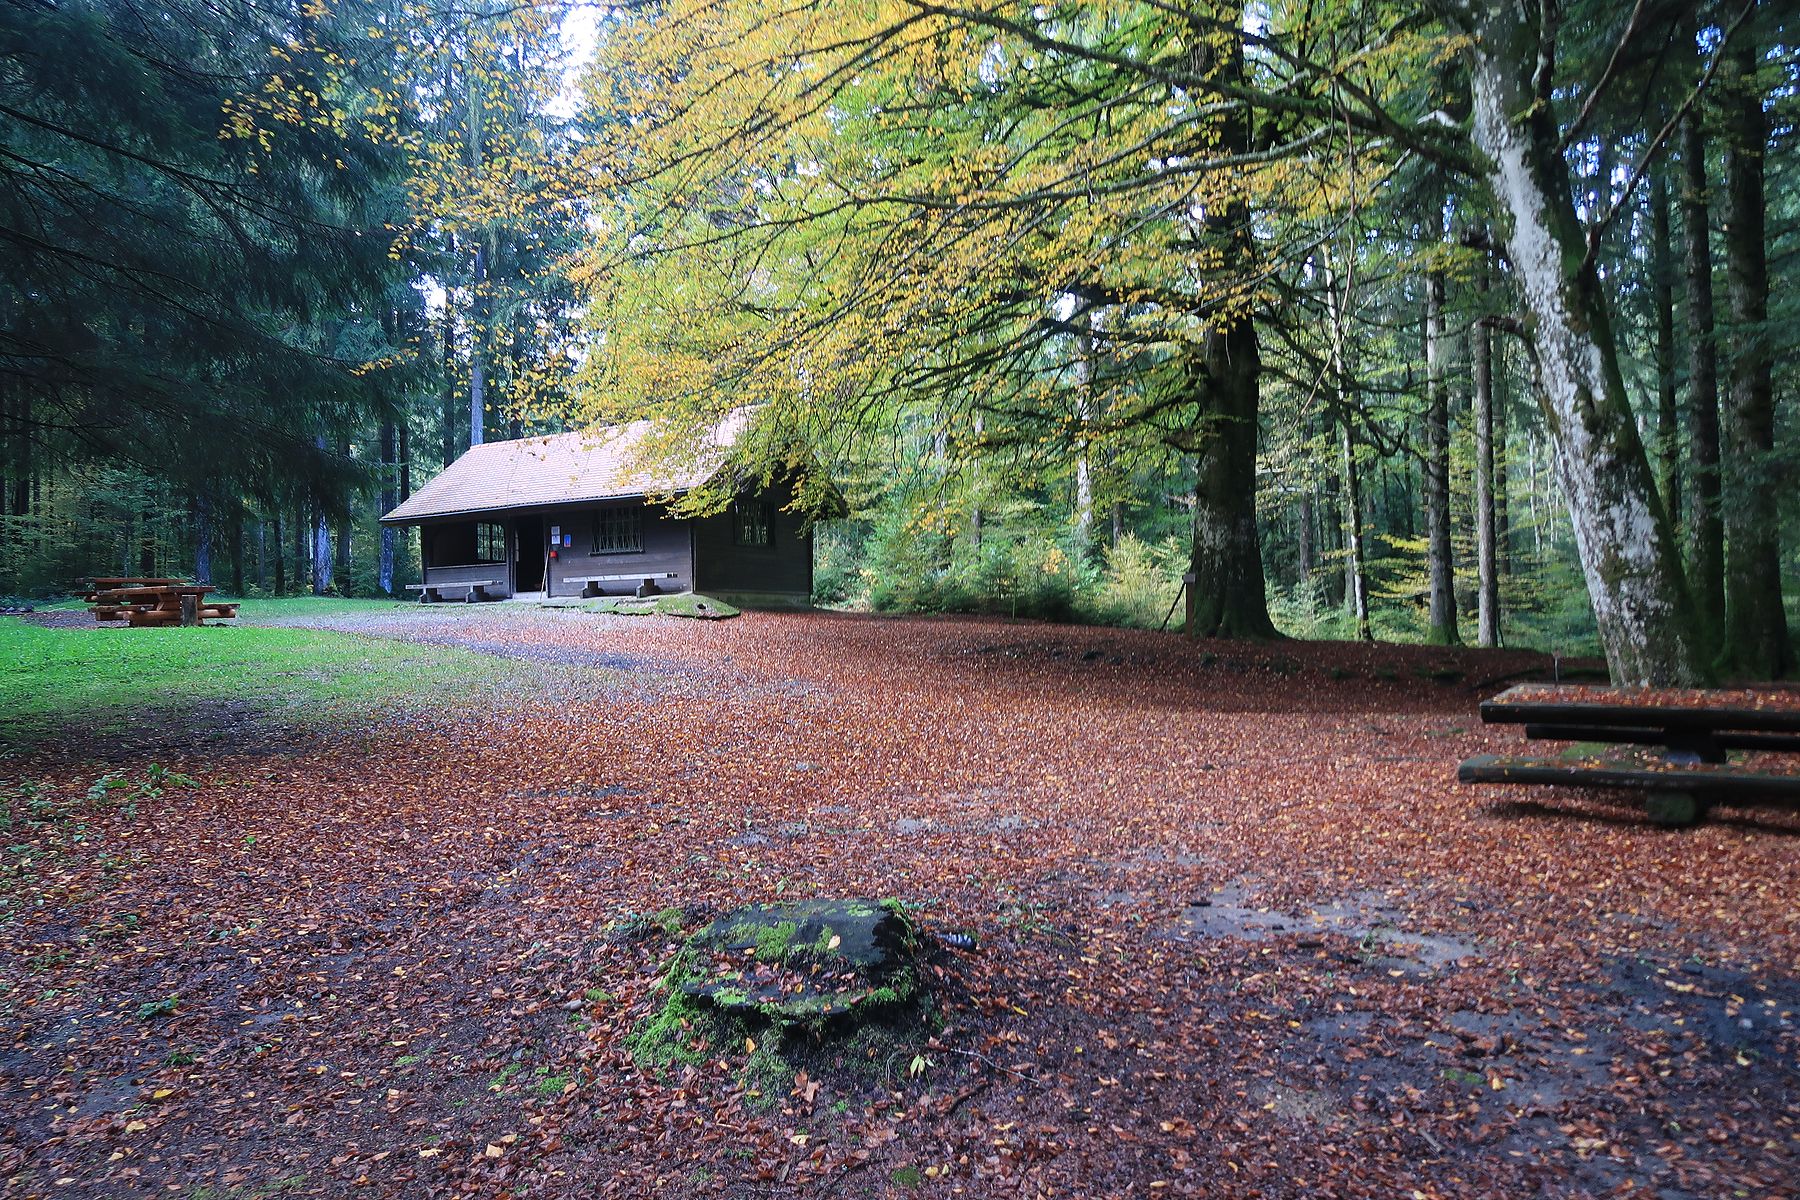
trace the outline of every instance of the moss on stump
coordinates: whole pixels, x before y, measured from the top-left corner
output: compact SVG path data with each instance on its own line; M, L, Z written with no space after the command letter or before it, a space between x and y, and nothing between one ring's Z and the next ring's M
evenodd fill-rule
M664 966L660 984L665 1000L633 1033L632 1052L641 1064L663 1066L749 1054L742 1071L746 1083L767 1092L778 1078L790 1077L800 1057L815 1061L823 1049L876 1042L903 1044L928 1013L919 967L920 933L897 900L808 900L781 904L753 905L724 914L689 937Z

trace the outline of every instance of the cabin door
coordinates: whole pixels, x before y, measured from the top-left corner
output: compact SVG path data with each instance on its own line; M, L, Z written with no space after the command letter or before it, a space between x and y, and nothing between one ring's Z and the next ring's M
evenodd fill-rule
M547 548L545 529L542 517L522 516L515 521L514 593L544 591Z

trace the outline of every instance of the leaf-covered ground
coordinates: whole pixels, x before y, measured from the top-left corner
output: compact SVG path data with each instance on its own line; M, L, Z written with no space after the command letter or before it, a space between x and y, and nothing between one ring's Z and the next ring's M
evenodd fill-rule
M1476 702L1543 663L1528 655L1326 645L1249 646L1010 622L755 614L724 623L494 607L309 614L303 622L460 648L504 660L510 685L470 695L421 687L410 711L300 735L249 722L147 751L70 732L0 762L9 808L0 929L0 1173L16 1196L350 1196L1787 1196L1800 1178L1800 818L1729 808L1695 831L1660 830L1618 796L1457 786L1459 758L1518 748L1517 732L1480 727ZM701 1067L639 1067L629 1040L658 1003L656 968L683 932L738 904L809 895L903 897L931 932L940 1024L917 1052L791 1077L745 1069L750 1050L728 1047Z

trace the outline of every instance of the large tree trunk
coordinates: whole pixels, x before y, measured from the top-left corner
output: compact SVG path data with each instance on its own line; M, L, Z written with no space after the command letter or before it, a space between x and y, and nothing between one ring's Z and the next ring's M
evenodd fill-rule
M1268 609L1256 513L1255 459L1258 436L1261 371L1258 335L1249 314L1233 312L1214 315L1191 380L1200 407L1193 450L1197 468L1190 636L1277 637ZM1255 255L1249 209L1246 203L1236 201L1206 212L1201 238L1218 252L1222 273L1249 272ZM1229 87L1242 83L1244 58L1241 38L1224 49L1208 36L1195 45L1205 71ZM1220 151L1230 154L1250 151L1251 131L1247 114L1236 108L1219 117Z
M1681 132L1683 238L1686 279L1689 362L1688 418L1690 455L1688 518L1689 575L1702 635L1707 645L1715 648L1722 642L1724 623L1724 538L1720 457L1720 416L1705 138L1698 109L1685 117Z
M1680 437L1675 368L1674 303L1670 204L1665 167L1659 165L1651 178L1650 204L1652 252L1652 306L1656 329L1654 359L1657 388L1657 452L1661 492L1671 525L1679 529L1681 522L1681 500Z
M1538 395L1554 445L1554 458L1603 647L1614 682L1630 685L1683 685L1705 679L1706 663L1674 538L1629 403L1597 274L1585 257L1584 239L1573 209L1550 96L1536 93L1532 77L1540 56L1536 12L1503 0L1469 0L1446 7L1467 24L1474 113L1473 132L1500 215L1525 310L1527 334L1535 354Z
M1475 506L1477 562L1478 644L1487 648L1500 645L1500 614L1494 489L1495 477L1495 435L1491 329L1484 323L1478 323L1472 332L1473 381L1475 440ZM1485 264L1478 282L1483 294L1488 288Z
M1426 529L1428 604L1427 643L1443 645L1460 645L1454 590L1454 572L1451 537L1448 386L1446 381L1448 342L1444 309L1446 284L1442 270L1434 267L1426 273L1425 345L1427 372L1427 391L1422 468ZM1441 204L1435 197L1425 226L1436 248L1444 237Z
M1729 48L1725 64L1726 176L1725 238L1727 275L1734 340L1730 388L1723 422L1732 470L1725 513L1727 555L1724 660L1733 673L1774 678L1785 672L1790 654L1780 580L1780 517L1775 480L1771 476L1775 431L1772 369L1767 330L1768 279L1765 237L1764 157L1769 143L1762 94L1756 82L1758 52L1749 32L1743 30Z
M1236 318L1207 335L1200 386L1207 423L1196 451L1197 480L1192 569L1195 579L1193 636L1276 637L1268 611L1256 516L1255 460L1261 371L1257 333L1249 318Z

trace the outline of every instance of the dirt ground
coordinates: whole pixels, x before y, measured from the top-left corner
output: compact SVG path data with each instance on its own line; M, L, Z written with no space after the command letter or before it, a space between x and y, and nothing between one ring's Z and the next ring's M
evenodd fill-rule
M81 801L100 773L149 769L67 743L0 765L4 783L46 782L64 817L9 830L0 979L8 1020L0 1057L0 1173L17 1196L631 1196L1776 1197L1800 1195L1800 818L1727 808L1693 831L1658 829L1624 796L1458 786L1459 759L1518 746L1516 733L1479 725L1477 701L1548 662L1527 654L1342 645L1187 643L1169 636L1000 621L757 614L715 623L495 607L397 611L318 623L377 636L442 641L543 664L544 687L468 709L422 696L418 712L375 725L298 738L236 720L232 739L156 750L157 764L187 776L126 807ZM702 1067L656 1071L632 1060L630 1034L660 1002L656 970L682 930L740 903L813 895L903 898L930 932L938 1014L910 1059L840 1057L772 1088L729 1046Z

